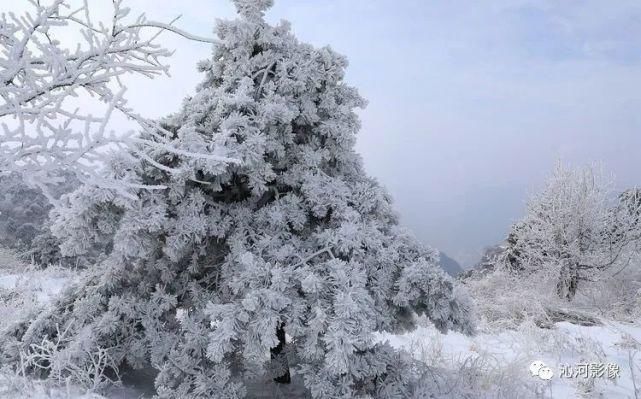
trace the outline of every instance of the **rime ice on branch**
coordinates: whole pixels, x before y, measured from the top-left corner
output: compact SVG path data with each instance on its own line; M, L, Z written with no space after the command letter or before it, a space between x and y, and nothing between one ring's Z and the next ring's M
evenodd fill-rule
M128 106L121 78L127 75L138 75L149 79L168 72L168 66L165 61L172 53L158 44L158 35L164 31L171 31L193 40L213 42L213 40L193 36L171 25L147 21L143 15L128 23L129 9L124 7L122 0L113 0L113 14L108 25L93 19L88 1L53 0L47 3L39 0L28 0L31 10L23 15L3 14L0 20L0 120L3 126L0 135L0 173L17 172L24 174L36 183L45 184L60 169L73 170L93 183L101 182L102 177L95 173L96 165L104 160L105 149L124 147L134 155L147 158L150 151L158 148L184 155L186 151L169 145L168 132L163 131L158 124L142 117ZM143 140L134 133L115 133L108 130L108 124L115 113L121 113L138 124L149 136ZM103 104L104 113L96 116L74 105L72 99L80 96L90 96ZM209 152L190 154L224 163L235 161ZM58 38L62 35L77 37L77 42L67 46ZM122 188L112 183L102 182L114 188Z

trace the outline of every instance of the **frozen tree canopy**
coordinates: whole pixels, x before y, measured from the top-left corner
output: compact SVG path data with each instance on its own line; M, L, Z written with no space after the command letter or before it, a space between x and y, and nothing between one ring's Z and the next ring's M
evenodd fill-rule
M400 332L414 327L415 315L425 315L441 330L471 331L468 302L437 264L437 252L422 246L399 226L388 195L373 179L367 177L354 145L360 125L354 110L366 104L356 90L343 82L347 60L327 47L317 48L297 41L286 22L271 27L262 17L271 0L234 0L241 18L216 24L218 39L211 58L198 64L205 77L194 96L185 100L182 110L161 122L164 130L171 132L170 151L159 145L145 159L121 153L111 158L106 178L117 178L133 186L165 186L165 190L135 189L135 199L112 190L86 186L64 197L52 230L62 241L65 255L81 255L92 248L101 247L106 255L77 285L66 291L49 313L27 317L6 336L0 348L5 359L16 359L21 351L34 351L32 344L66 331L61 359L73 359L76 365L91 362L88 352L107 347L114 366L134 368L155 367L157 393L164 398L210 397L233 398L245 396L244 381L266 375L281 382L300 377L314 398L388 397L397 399L412 394L410 363L403 354L375 340L375 331ZM45 373L65 369L59 364L42 364ZM219 163L219 150L239 163ZM189 157L190 153L209 154L213 157ZM145 134L144 140L157 140L155 134Z
M572 169L559 165L543 190L532 198L528 205L527 216L513 227L507 241L506 251L501 255L503 265L514 271L527 272L543 268L558 269L559 277L557 292L560 297L572 300L581 281L594 281L605 271L612 273L628 266L637 253L641 233L639 222L641 215L641 202L638 190L629 190L620 195L616 205L612 206L610 182L590 168Z

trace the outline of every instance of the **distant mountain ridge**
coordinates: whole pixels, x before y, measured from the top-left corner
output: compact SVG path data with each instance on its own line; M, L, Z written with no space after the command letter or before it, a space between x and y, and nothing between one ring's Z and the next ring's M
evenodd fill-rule
M501 245L495 245L493 246L486 247L483 255L481 259L471 268L465 271L458 276L459 279L477 278L481 278L487 274L492 272L495 268L498 256L505 250L505 247Z
M455 277L464 271L459 263L455 260L451 258L443 252L439 252L440 258L440 265L443 270L447 272L450 276Z

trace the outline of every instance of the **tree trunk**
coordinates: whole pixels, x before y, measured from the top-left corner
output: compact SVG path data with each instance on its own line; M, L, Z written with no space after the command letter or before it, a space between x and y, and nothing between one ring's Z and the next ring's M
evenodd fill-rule
M283 373L279 376L274 378L274 382L285 384L289 384L291 380L290 372L287 357L285 351L286 339L285 328L284 330L285 324L283 323L277 327L276 334L279 342L278 345L270 350L271 354L271 358L278 367L278 371Z
M557 284L557 293L560 298L572 301L576 293L579 278L578 273L578 268L576 265L565 263L562 267L560 273L559 280Z

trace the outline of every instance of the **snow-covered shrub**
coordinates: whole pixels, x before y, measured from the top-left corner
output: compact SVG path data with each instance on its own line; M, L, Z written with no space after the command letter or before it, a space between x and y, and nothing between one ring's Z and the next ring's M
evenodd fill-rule
M347 60L327 47L318 49L297 41L286 22L271 27L262 17L272 0L234 0L241 18L217 23L218 40L212 59L199 63L206 78L180 112L163 121L164 129L171 132L171 151L158 148L143 159L124 152L113 155L104 180L120 180L130 188L129 194L87 186L63 197L52 230L66 255L81 256L97 248L106 255L55 302L53 309L9 329L0 350L10 355L58 335L58 329L69 332L65 346L83 369L88 361L83 351L108 347L115 365L124 368L154 367L158 372L156 387L160 398L241 397L246 393L245 381L270 376L279 381L301 378L313 398L366 397L400 398L412 394L416 372L409 356L375 340L375 331L399 332L414 328L416 315L425 315L442 331L450 329L472 332L469 301L437 265L438 253L420 244L399 225L388 194L366 174L354 147L360 124L354 109L366 105L355 89L343 82ZM221 152L241 162L228 164L189 155Z
M67 356L68 351L63 350L65 334L57 334L53 341L44 336L41 342L28 349L18 351L18 362L9 362L4 357L8 353L0 353L0 397L31 397L66 398L75 397L98 398L98 395L82 394L83 391L94 391L103 387L108 377L103 372L112 369L107 350L89 351L85 355L93 361L87 363L77 362ZM73 273L68 269L53 266L44 270L34 265L24 264L13 254L3 252L0 261L0 332L15 325L35 317L46 309L53 297L73 279ZM37 365L45 368L52 379L47 381L37 381L26 372ZM84 363L85 369L77 368Z
M487 331L500 331L504 329L518 329L523 323L531 323L540 328L551 328L555 322L566 321L583 325L599 324L601 319L607 320L638 321L640 297L639 285L641 280L635 268L626 269L629 273L622 273L612 277L603 276L601 280L584 283L577 291L575 299L570 303L556 296L558 269L546 268L526 275L513 273L500 269L480 275L472 275L461 280L473 300L480 329Z
M481 329L493 331L500 331L506 329L515 329L526 321L530 321L540 326L549 326L552 322L547 310L558 303L555 292L557 277L556 271L547 268L525 277L500 269L487 273L480 277L467 278L462 281L474 303L477 318Z
M118 367L111 353L111 348L94 348L90 346L86 347L80 341L72 342L70 338L71 324L65 330L61 330L57 325L55 337L43 337L41 343L32 343L28 349L20 352L20 370L34 369L46 376L60 386L70 383L92 392L96 392L120 382Z
M15 290L0 287L0 313L2 316L0 319L0 331L21 319L24 314L33 314L39 305L36 294L32 292L23 295Z
M0 316L0 331L17 322L41 312L52 299L75 277L74 272L64 268L54 266L43 270L36 265L25 264L14 258L10 268L0 268L3 273L0 274Z
M599 323L599 319L626 321L632 322L638 320L641 315L641 273L634 267L626 268L614 276L603 273L597 281L584 282L579 288L573 301L568 302L556 296L559 268L550 267L527 274L514 273L501 269L477 275L471 275L461 280L473 300L481 330L498 331L505 329L516 329L525 322L531 322L539 327L550 328L555 322L564 321L586 325Z
M511 356L499 356L493 353L491 348L473 347L470 354L466 353L466 348L461 348L462 354L458 355L449 354L444 352L440 333L433 329L427 329L428 335L411 341L408 350L418 361L415 367L420 371L419 385L413 397L417 399L422 398L441 398L445 399L464 398L472 399L497 398L545 398L546 387L544 383L531 378L526 366L532 360L525 352L515 353Z
M639 260L635 259L635 263L611 273L602 275L599 280L585 283L582 289L578 290L574 302L574 307L592 312L603 318L630 322L634 322L641 319L641 268L639 265Z
M515 339L519 346L520 351L531 358L536 355L542 353L549 353L555 355L557 361L561 362L563 358L571 358L589 361L606 361L605 351L600 343L589 335L589 330L582 331L571 334L559 332L558 327L550 328L541 328L530 321L520 325L514 335Z
M18 254L13 250L0 246L0 272L6 273L23 270L26 266L25 262L20 259Z

